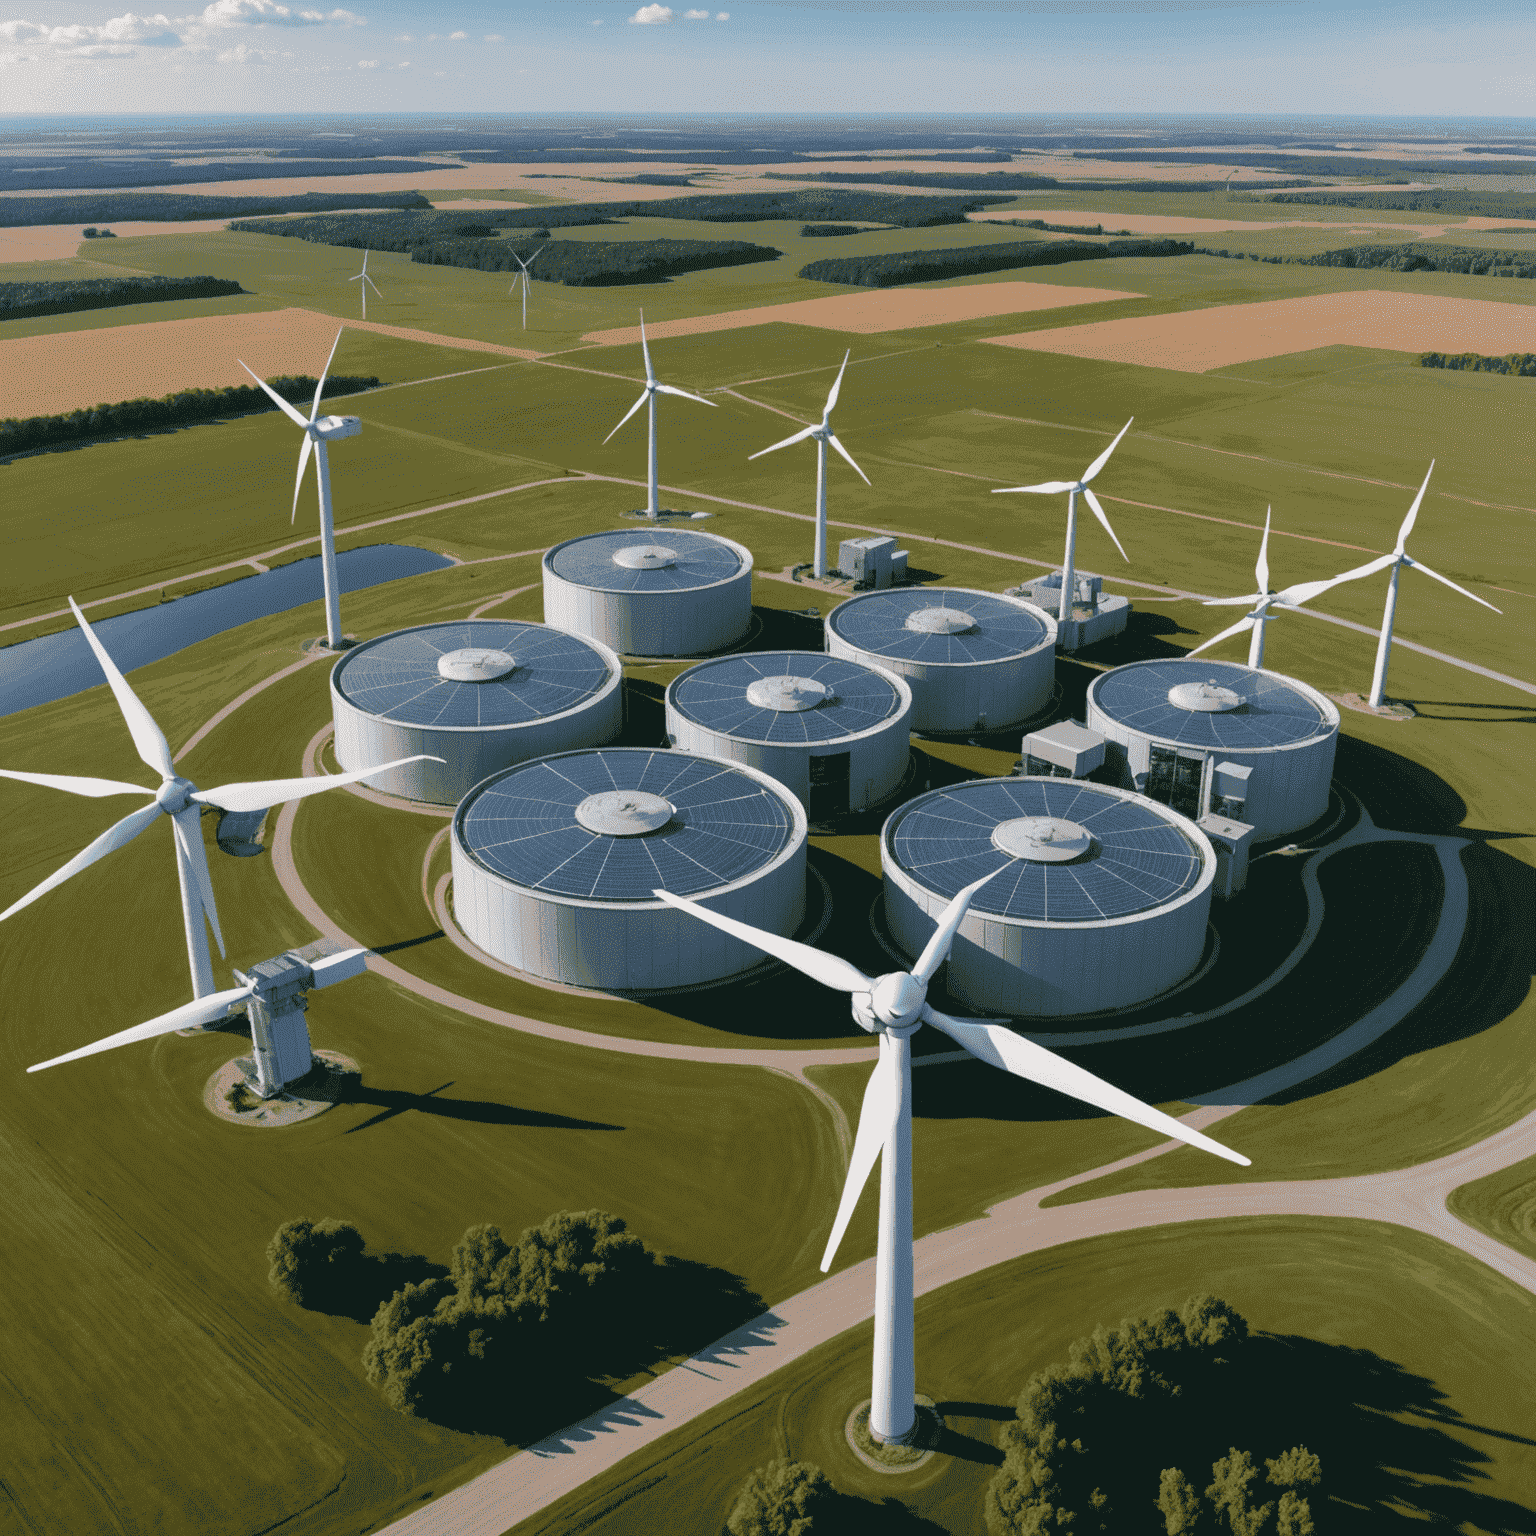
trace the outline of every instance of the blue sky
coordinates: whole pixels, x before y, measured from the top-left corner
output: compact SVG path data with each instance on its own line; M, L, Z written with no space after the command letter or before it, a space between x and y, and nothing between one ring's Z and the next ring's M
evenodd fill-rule
M141 11L85 0L0 0L0 112L287 111L630 111L1191 112L1536 115L1536 5L1492 0L1440 6L1392 0L1342 5L1303 0L963 0L883 6L860 0L718 0L707 8L592 4L563 0L543 6L313 0L164 0Z

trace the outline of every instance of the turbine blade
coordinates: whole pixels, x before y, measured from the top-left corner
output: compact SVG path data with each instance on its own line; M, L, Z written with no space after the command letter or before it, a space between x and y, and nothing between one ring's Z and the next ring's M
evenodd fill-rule
M241 360L237 359L242 367L271 399L285 415L302 428L309 424L300 412L274 390Z
M1076 482L1065 482L1053 481L1034 485L994 489L993 494L1029 493L1042 494L1054 494L1068 492L1076 488Z
M1006 862L999 869L963 888L951 901L940 916L935 932L928 941L910 974L918 981L925 984L930 981L948 955L954 939L976 893L1007 866Z
M366 273L359 273L346 280L351 281L360 281L365 277Z
M1252 628L1255 621L1254 616L1250 614L1235 624L1199 646L1186 653L1186 657L1193 657L1235 636Z
M378 288L372 277L363 274L366 278L368 286L375 292L376 296L382 297L382 292Z
M696 917L762 950L829 988L850 993L868 992L875 982L845 960L802 943L760 929L710 910L694 902L657 888L652 894L669 905L690 912Z
M78 795L97 798L123 794L154 795L156 791L123 782L99 778L41 774L0 769L0 776L54 788Z
M647 340L643 315L641 310L640 319L640 326L642 337L642 347L647 381L648 385L655 387L656 379L653 368Z
M1269 591L1269 578L1270 574L1267 556L1267 545L1270 532L1272 508L1267 508L1265 525L1261 541L1261 547L1255 566L1257 592L1264 594Z
M1230 606L1255 603L1262 601L1266 594L1256 593L1243 596L1236 596L1223 599L1212 599L1202 600L1202 606Z
M234 783L209 790L194 791L189 797L193 801L233 812L253 812L374 777L395 767L423 760L443 762L441 758L428 754L418 754L367 769L338 775L327 775L279 780Z
M648 386L635 403L617 425L603 441L605 445L647 401L650 395L650 390Z
M820 1266L823 1273L829 1270L864 1186L889 1137L897 1093L895 1059L882 1032L880 1038L880 1053L865 1090L853 1149L838 1211Z
M200 813L195 807L189 806L172 816L173 828L179 850L186 863L191 875L189 883L196 893L204 916L213 932L222 958L226 953L219 923L200 825Z
M28 1067L26 1072L34 1073L51 1067L180 1030L214 1022L226 1015L230 1006L250 996L255 990L254 985L249 984L196 999L150 1021L137 1025L74 1051Z
M314 440L309 436L306 423L306 431L302 443L298 464L291 517L291 525L296 522L296 512L304 477Z
M829 393L824 410L823 423L828 419L838 400L841 385L851 353L850 349L845 352L845 357Z
M1094 493L1085 486L1083 491L1083 495L1091 510L1108 534L1123 558L1128 562L1128 557L1113 530L1102 507Z
M1399 557L1392 554L1380 557L1374 561L1333 577L1310 582L1293 584L1276 596L1275 603L1287 607L1295 607L1307 602L1331 588L1349 581L1366 577L1395 563ZM1406 563L1408 557L1402 557Z
M70 597L69 604L101 666L127 724L136 748L143 762L167 780L175 775L166 738L146 708L134 693L102 644L95 635L75 601Z
M1002 1025L952 1019L925 1005L923 1016L977 1058L1003 1070L1105 1110L1241 1166L1250 1166L1251 1160L1029 1040Z
M1423 482L1401 526L1394 551L1399 554L1403 553L1407 538L1411 532L1435 465L1435 461L1432 460Z
M814 436L819 430L818 426L812 424L796 434L749 456L749 461L788 446L798 443Z
M828 442L835 450L857 473L867 486L871 484L867 477L835 435L829 433L827 438Z
M535 250L526 263L522 263L525 272L531 267L544 247L542 246Z
M692 400L716 408L718 403L688 392L676 387L665 384L656 384L656 392Z
M1501 615L1502 611L1458 585L1422 563L1403 555L1403 563L1442 583L1453 590Z
M1133 416L1121 430L1109 446L1089 467L1084 473L1080 483L1085 486L1095 478L1105 465L1127 432L1134 419Z
M26 907L47 892L133 839L154 822L161 813L159 803L153 803L130 814L103 833L65 865L0 914L0 922Z
M325 382L345 327L341 326L338 331L326 363L317 384L309 420L311 424L317 417Z

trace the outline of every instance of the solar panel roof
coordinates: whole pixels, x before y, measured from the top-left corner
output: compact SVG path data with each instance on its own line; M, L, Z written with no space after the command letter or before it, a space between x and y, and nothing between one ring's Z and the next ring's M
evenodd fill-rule
M743 739L789 745L830 741L858 734L899 713L902 701L895 685L880 673L858 663L816 652L778 651L733 656L699 665L680 675L671 689L671 701L683 716L705 727ZM832 697L812 709L779 711L757 705L748 698L747 690L756 680L781 676L805 677L832 689Z
M791 841L796 824L785 792L775 792L756 778L726 764L676 751L609 748L536 760L508 770L472 792L457 817L463 844L485 868L522 886L559 895L613 902L651 900L656 887L682 896L717 888L768 866ZM590 795L626 788L663 796L677 809L671 823L643 836L607 836L588 831L575 821L575 808Z
M556 574L567 581L594 589L618 591L683 591L714 585L738 573L743 567L743 558L731 544L701 532L641 527L630 530L594 534L572 540L554 550L549 563ZM652 545L661 546L675 553L673 564L652 568L628 568L613 561L617 551Z
M1250 750L1291 745L1331 731L1333 726L1317 703L1287 679L1239 664L1201 659L1167 659L1133 663L1105 673L1094 683L1094 697L1099 707L1117 722L1138 732L1195 748ZM1211 681L1242 696L1244 703L1225 712L1189 711L1171 703L1168 690L1182 683Z
M851 599L833 610L827 622L848 644L868 653L916 662L959 664L997 661L1025 654L1045 641L1050 632L1048 625L1028 609L1002 596L969 589L912 588L872 593ZM922 632L905 627L907 618L918 611L942 606L962 610L975 620L975 628L956 634Z
M1147 800L1121 798L1090 784L1062 779L996 779L965 782L921 797L899 812L887 842L898 864L925 887L947 899L982 876L1004 870L973 898L972 911L1026 920L1071 923L1124 917L1161 907L1195 887L1202 872L1202 855L1195 841ZM1090 851L1071 863L1044 863L1013 859L992 845L992 832L1002 822L1033 815L1060 818L1082 825L1095 839Z
M527 723L566 711L597 695L611 678L610 664L598 649L583 637L532 622L472 620L419 627L384 636L349 652L338 664L333 675L339 694L360 709L399 723L428 727L490 727ZM443 679L436 668L440 655L472 646L511 653L517 666L503 677L482 682Z

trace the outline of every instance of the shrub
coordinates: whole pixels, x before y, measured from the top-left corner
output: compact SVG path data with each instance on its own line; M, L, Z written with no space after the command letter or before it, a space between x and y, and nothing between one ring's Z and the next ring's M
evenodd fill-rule
M316 1308L331 1306L357 1282L363 1266L364 1239L353 1223L330 1219L317 1222L301 1217L280 1226L268 1246L269 1282L274 1289L301 1306Z
M821 1469L813 1464L780 1458L754 1470L743 1485L725 1523L730 1536L811 1536L818 1531L831 1531L829 1520L838 1501L834 1488Z

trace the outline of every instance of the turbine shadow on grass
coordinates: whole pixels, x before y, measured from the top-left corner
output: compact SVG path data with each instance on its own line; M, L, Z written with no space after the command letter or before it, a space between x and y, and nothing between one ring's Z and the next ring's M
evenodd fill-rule
M505 1105L492 1101L442 1099L434 1097L453 1085L451 1080L423 1094L370 1087L358 1081L345 1087L339 1102L378 1106L379 1113L347 1130L347 1135L367 1130L408 1111L415 1111L444 1118L479 1124L600 1131L620 1131L622 1126L577 1119L557 1114Z

